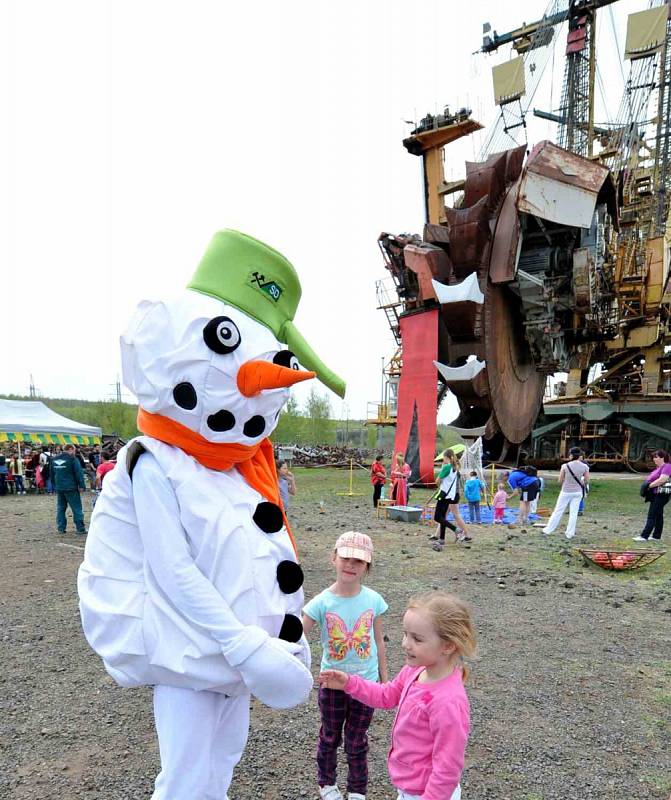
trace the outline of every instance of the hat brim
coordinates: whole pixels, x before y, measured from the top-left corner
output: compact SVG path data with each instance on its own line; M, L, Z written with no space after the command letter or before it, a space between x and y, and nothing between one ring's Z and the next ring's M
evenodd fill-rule
M348 546L341 546L336 548L337 555L343 558L353 558L361 560L367 563L371 563L372 559L372 555L370 552L360 548Z
M289 350L295 354L303 368L316 372L319 380L332 391L343 399L345 395L346 387L345 382L325 365L306 341L292 322L288 320L283 327L282 333Z

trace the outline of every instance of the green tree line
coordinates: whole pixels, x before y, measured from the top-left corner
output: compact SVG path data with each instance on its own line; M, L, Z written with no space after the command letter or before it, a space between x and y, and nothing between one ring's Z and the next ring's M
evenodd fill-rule
M389 453L393 449L394 427L379 429L374 425L366 426L364 420L337 420L330 417L332 412L328 396L320 394L313 389L301 408L296 398L291 395L280 416L272 438L275 443L307 445L345 445L372 449L376 448ZM39 398L52 410L80 423L102 427L103 434L116 434L126 441L140 434L136 426L137 405L125 403L59 398ZM461 440L447 426L438 425L437 451ZM30 400L29 396L9 395L2 397L13 400Z

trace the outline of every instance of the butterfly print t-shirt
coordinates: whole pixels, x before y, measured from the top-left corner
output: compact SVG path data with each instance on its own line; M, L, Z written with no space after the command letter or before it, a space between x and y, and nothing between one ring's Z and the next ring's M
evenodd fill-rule
M329 590L324 590L310 601L303 609L304 613L316 622L320 628L322 648L321 669L337 669L375 681L379 680L377 649L374 637L373 626L375 618L385 612L388 606L382 597L372 589L362 586L358 595L351 597L343 597L336 595Z

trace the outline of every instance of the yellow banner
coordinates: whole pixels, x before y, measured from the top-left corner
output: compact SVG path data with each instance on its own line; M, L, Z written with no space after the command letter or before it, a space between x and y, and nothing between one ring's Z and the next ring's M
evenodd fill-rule
M525 94L525 86L524 63L523 58L520 56L503 63L492 68L492 74L494 90L495 102L500 105L510 102L519 98Z
M30 433L18 431L4 432L0 432L0 443L5 442L27 442L39 445L44 444L69 444L92 445L101 443L100 437L96 436L73 435L48 433Z
M650 55L663 44L666 34L668 11L668 7L665 3L658 7L646 10L629 15L628 19L625 50L625 58L634 59Z

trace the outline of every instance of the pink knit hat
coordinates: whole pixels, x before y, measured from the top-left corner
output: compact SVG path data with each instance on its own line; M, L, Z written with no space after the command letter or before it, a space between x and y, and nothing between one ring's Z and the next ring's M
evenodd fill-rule
M338 555L343 558L354 558L359 559L368 563L372 563L373 545L371 538L366 534L354 531L349 531L344 533L338 538L335 548Z

